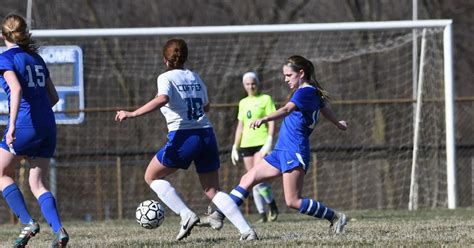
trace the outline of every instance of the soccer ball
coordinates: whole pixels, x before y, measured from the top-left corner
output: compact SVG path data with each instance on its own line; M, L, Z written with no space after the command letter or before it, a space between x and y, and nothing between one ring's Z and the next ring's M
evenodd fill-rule
M136 210L136 219L140 226L141 226L147 229L153 229L158 227L163 223L164 219L164 210L163 206L158 203L157 201L151 200L146 200L139 204Z

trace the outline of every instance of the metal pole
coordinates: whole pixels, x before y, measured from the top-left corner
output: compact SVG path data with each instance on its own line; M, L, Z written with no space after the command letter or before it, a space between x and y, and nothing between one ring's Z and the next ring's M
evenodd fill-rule
M413 38L412 45L412 95L413 99L416 99L417 93L417 84L418 74L417 76L418 68L418 63L417 59L418 55L417 38L417 30L413 28L412 33ZM418 7L417 0L412 0L412 20L415 21L418 19ZM413 117L414 119L416 114L415 112L416 106L417 105L413 104Z
M446 137L447 174L447 184L448 206L449 209L454 209L457 207L456 174L455 132L454 91L453 63L452 44L452 23L445 27L443 36L444 62L445 99Z
M32 5L32 0L28 0L27 3L27 8L26 19L27 25L31 31L32 28L31 25L31 21Z
M414 136L413 147L412 160L411 181L410 185L409 206L408 205L409 210L418 210L418 177L417 168L419 135L420 131L419 130L421 115L422 102L424 66L426 41L426 29L423 29L422 38L420 61L419 77L417 85L417 96L414 126Z

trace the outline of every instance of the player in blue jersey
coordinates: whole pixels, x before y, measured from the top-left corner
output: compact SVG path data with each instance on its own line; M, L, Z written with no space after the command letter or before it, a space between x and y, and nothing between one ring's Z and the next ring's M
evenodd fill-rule
M285 200L288 207L299 210L300 213L328 220L331 224L332 231L337 234L342 233L347 222L345 214L334 211L316 200L302 197L302 191L304 183L304 176L310 167L310 146L309 137L316 125L319 112L341 130L347 130L347 121L339 121L327 104L328 94L315 79L314 64L302 56L295 55L288 58L283 67L283 72L285 80L292 92L288 102L281 108L265 117L254 121L250 124L250 128L258 128L265 123L283 118L278 137L274 150L245 174L236 188L232 190L231 196L238 205L242 204L249 194L249 189L261 182L282 176ZM211 225L222 226L223 216L219 211L215 211L209 216Z
M47 173L50 159L54 154L56 143L56 126L52 107L58 102L58 96L50 77L48 69L42 58L36 53L37 47L30 37L25 20L20 16L11 14L5 17L2 23L2 37L8 49L0 55L0 83L8 96L9 110L9 117L4 136L0 145L0 188L7 204L23 225L20 233L14 243L14 247L24 247L31 237L35 236L40 230L38 223L33 219L27 209L22 193L15 183L15 165L23 158L28 159L30 168L29 173L29 183L32 193L37 199L44 217L54 232L53 247L65 247L70 238L61 223L54 196L47 190L42 181L42 176Z
M219 207L232 223L238 228L241 235L240 240L253 240L258 238L255 232L244 218L238 207L229 195L220 191L218 171L220 164L217 143L211 124L205 113L209 110L209 101L206 87L199 75L188 69L184 68L184 64L187 60L188 50L186 42L181 39L171 39L163 46L163 58L167 71L159 76L157 80L158 91L155 98L133 112L121 111L117 112L115 119L119 121L140 116L159 108L165 117L169 131L168 136L168 143L152 158L145 172L145 181L157 195L164 204L181 217L181 227L176 239L181 240L189 235L192 228L200 222L199 218L193 211L188 208L170 183L164 178L180 169L187 169L194 160L202 188L207 197L212 200L213 204Z

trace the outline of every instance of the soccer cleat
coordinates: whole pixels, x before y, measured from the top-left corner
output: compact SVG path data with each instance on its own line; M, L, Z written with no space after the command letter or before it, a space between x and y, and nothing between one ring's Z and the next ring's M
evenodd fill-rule
M337 234L345 233L344 232L345 226L347 223L347 219L345 214L343 213L335 212L333 219L330 226L332 233Z
M260 213L260 217L257 221L257 223L263 223L267 222L267 217L266 213Z
M40 232L40 227L38 223L34 220L33 219L27 224L23 225L21 229L20 228L20 233L18 237L16 239L13 246L15 248L21 248L26 246L30 238L31 238Z
M250 230L242 234L241 233L240 241L247 241L258 240L258 237L255 231L253 230L255 229L250 229Z
M62 226L59 231L56 233L54 233L54 237L52 243L52 248L59 248L66 247L69 240L69 236L65 229Z
M206 227L210 227L216 230L218 230L222 229L224 222L225 216L221 213L217 211L214 211L208 215L204 220L204 221L199 224L199 226Z
M189 212L186 217L182 219L180 224L181 224L180 230L176 238L177 240L181 240L184 238L185 238L190 235L192 229L200 220L198 216L193 212Z
M277 207L275 203L274 205L274 201L273 204L270 204L270 208L268 214L268 220L272 222L276 221L278 217L279 212Z

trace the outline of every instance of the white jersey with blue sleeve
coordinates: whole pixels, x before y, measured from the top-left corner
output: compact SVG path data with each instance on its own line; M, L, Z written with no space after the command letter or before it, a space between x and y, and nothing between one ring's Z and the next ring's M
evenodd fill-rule
M166 120L169 131L188 129L208 128L212 126L205 113L204 108L209 102L206 86L198 74L195 73L188 69L175 69L166 72L160 75L157 80L158 91L157 95L167 95L169 98L169 102L160 109Z
M310 146L309 137L317 123L320 108L324 107L324 101L317 91L315 87L309 86L297 89L290 100L292 102L296 105L297 109L285 117L281 126L277 142L275 146L275 150L281 150L298 153L304 156L309 156Z

